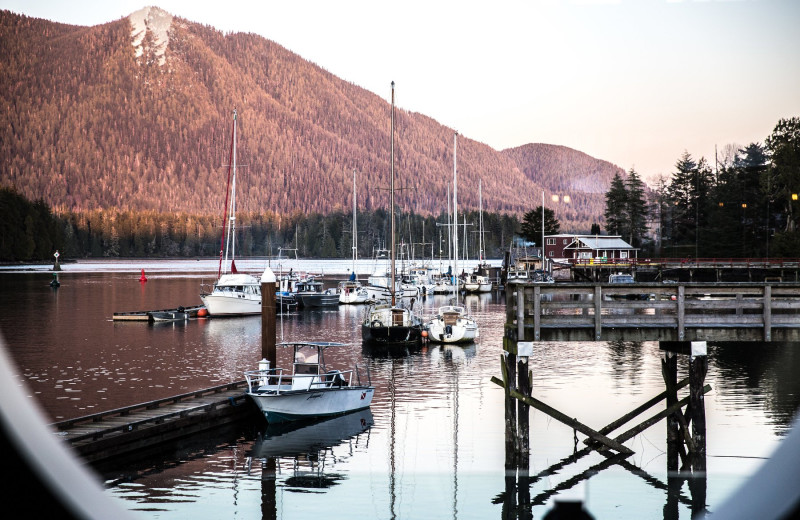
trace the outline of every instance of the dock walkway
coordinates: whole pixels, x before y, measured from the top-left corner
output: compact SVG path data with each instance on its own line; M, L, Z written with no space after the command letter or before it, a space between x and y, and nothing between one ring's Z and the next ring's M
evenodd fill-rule
M95 462L132 453L159 444L172 441L238 420L250 414L256 415L256 409L246 398L246 381L239 381L166 398L53 423L56 434L73 447L80 456L89 462Z

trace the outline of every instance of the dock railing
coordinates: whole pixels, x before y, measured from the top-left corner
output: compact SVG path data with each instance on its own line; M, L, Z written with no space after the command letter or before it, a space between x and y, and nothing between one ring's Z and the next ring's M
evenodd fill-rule
M536 284L511 284L506 288L507 308L504 343L523 341L601 341L618 340L643 341L800 341L800 283L638 283L634 284L576 283Z

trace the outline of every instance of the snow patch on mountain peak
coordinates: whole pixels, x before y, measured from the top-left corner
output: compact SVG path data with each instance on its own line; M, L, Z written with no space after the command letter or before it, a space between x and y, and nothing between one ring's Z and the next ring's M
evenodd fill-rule
M141 57L144 53L144 42L147 32L150 31L154 47L153 50L155 55L159 57L159 65L164 65L166 60L165 55L165 51L169 42L169 31L172 21L172 15L157 7L146 7L129 15L131 26L132 43L135 49L137 57Z

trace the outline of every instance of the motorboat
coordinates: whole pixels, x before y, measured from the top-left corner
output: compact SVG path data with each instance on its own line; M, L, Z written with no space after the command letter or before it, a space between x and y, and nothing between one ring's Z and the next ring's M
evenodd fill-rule
M363 287L359 281L355 280L348 280L339 282L338 287L338 302L344 304L362 304L371 301L368 291Z
M147 312L148 321L152 323L173 322L188 321L191 313L189 312L182 307L174 310L153 311Z
M339 297L335 290L331 289L324 289L322 281L318 280L313 276L309 276L308 278L301 280L296 283L296 288L295 295L300 307L305 308L335 306L339 304Z
M221 275L210 291L201 293L201 299L210 316L214 317L227 316L256 315L261 313L261 285L259 280L252 275L235 272Z
M246 393L261 411L269 424L336 416L370 407L374 394L374 388L369 381L362 383L357 364L354 369L343 371L332 369L325 364L324 353L326 349L346 346L342 343L324 342L289 342L278 345L293 349L293 361L290 375L284 368L272 367L265 358L260 361L258 370L244 372L248 388Z
M468 275L463 282L464 291L468 293L480 293L491 292L492 287L492 283L489 277L478 273L476 268L476 271Z
M228 171L228 181L226 189L225 206L223 216L224 222L220 250L220 259L217 280L209 291L203 285L200 297L210 316L215 317L249 315L260 314L262 306L261 297L261 285L258 279L251 275L237 272L235 264L236 176L236 144L237 112L234 108L233 115L232 161ZM230 264L227 263L230 256Z
M442 343L461 343L474 341L478 335L478 326L475 320L467 315L465 308L462 306L448 305L439 308L436 316L429 321L426 325L429 340L433 342Z
M395 298L415 298L419 296L420 292L417 286L412 282L408 281L404 282L393 277L390 270L377 270L368 277L366 286L364 287L368 294L368 298L376 301L381 300L391 300L393 293Z

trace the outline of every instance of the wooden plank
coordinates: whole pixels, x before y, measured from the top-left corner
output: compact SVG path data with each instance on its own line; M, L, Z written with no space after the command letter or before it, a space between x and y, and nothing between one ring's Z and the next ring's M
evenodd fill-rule
M515 390L508 390L509 395L543 412L568 426L621 453L630 454L634 452L622 444L603 435L581 423L576 419L570 417L531 396L526 396ZM493 376L491 381L500 386L505 388L504 382Z
M658 422L662 419L679 410L689 402L690 397L685 397L676 403L632 428L620 435L614 438L615 441L621 443L626 441ZM711 385L705 385L703 389L704 394L711 391Z
M668 391L666 390L619 418L600 429L598 433L606 435L617 429L622 425L628 422L632 419L666 398ZM689 384L689 378L685 378L676 384L675 390L681 389ZM588 437L583 441L586 445L591 441Z

